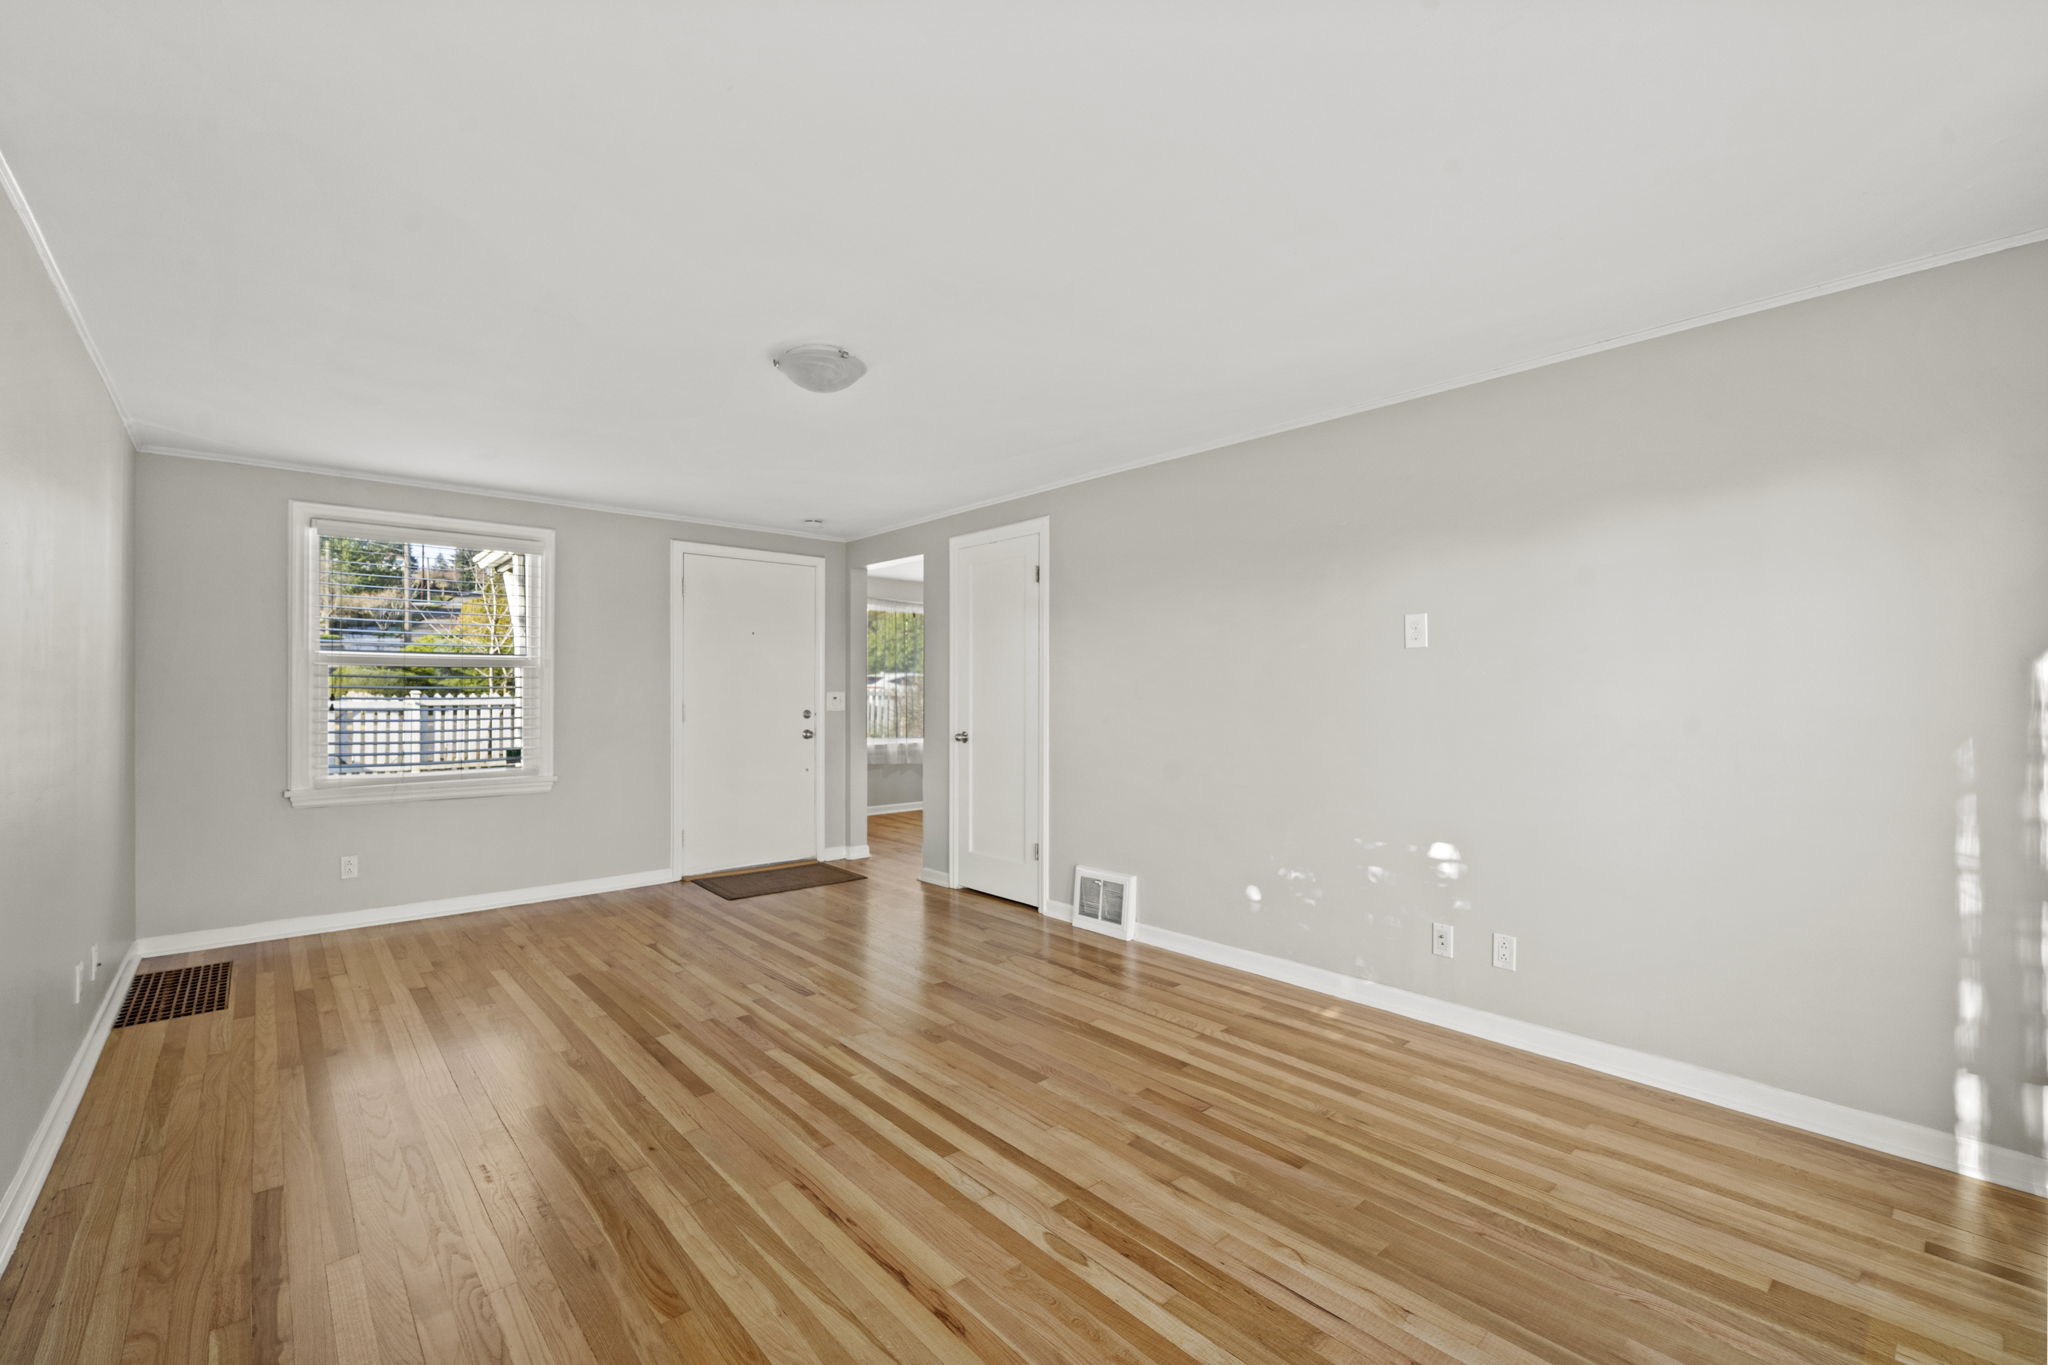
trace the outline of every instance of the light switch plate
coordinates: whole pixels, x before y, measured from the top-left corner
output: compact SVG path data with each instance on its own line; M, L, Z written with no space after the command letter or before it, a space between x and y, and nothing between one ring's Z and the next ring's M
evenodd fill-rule
M846 694L842 691L833 691L826 694L826 711L831 712L844 712L846 705Z

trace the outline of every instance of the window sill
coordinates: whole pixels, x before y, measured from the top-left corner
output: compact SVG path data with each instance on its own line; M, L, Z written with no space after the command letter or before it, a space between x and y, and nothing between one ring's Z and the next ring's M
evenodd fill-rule
M308 807L390 803L543 793L551 789L555 782L554 776L523 775L518 777L419 781L399 783L382 783L287 790L283 795L295 808Z

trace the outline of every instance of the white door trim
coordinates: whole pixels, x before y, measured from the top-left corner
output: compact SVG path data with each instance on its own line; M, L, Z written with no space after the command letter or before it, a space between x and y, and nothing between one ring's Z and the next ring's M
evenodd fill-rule
M949 748L947 877L952 886L959 887L960 753L952 738L961 728L962 627L963 598L952 590L958 584L960 555L964 549L1030 534L1037 535L1041 574L1038 600L1039 668L1039 828L1041 845L1038 876L1040 913L1047 913L1053 904L1051 870L1054 864L1050 817L1050 597L1053 578L1050 548L1050 517L1041 517L950 538L948 559L949 711L944 741Z
M827 748L825 718L826 558L708 543L672 540L670 560L670 829L671 863L677 877L683 876L683 832L680 827L685 779L682 762L683 686L686 663L682 624L684 556L694 554L812 567L815 575L815 646L816 672L812 688L819 735L817 757L814 763L814 858L825 861L825 756Z

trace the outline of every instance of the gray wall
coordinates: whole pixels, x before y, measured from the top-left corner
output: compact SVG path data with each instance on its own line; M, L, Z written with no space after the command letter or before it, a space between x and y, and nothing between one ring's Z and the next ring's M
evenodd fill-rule
M116 412L15 212L0 206L0 586L0 905L0 1187L11 1176L133 937L129 527L133 455ZM73 1004L73 969L97 942L106 965L79 1004Z
M867 766L867 805L872 806L904 805L921 802L923 798L923 764L893 764L870 762Z
M655 870L669 866L669 553L674 538L827 556L827 689L846 689L845 547L834 543L215 462L145 455L138 462L137 920L145 937ZM555 754L558 784L546 794L294 810L286 801L286 516L292 498L548 527L557 531ZM823 730L829 845L846 843L845 714L831 713ZM348 852L361 856L360 878L341 882L337 859Z
M1992 1141L2040 1152L2042 876L2036 827L2042 746L2033 672L2048 645L2048 246L2034 245L857 542L854 563L926 553L932 716L946 715L947 536L1045 514L1052 518L1052 830L1057 895L1078 861L1139 874L1150 923L1658 1053L1941 1129L1956 1123L1957 1073L1983 1078ZM928 755L926 863L945 864L945 745ZM1518 935L1520 971L1490 968L1486 935ZM1403 650L1402 614L1431 613L1432 648ZM1429 955L1433 919L1459 930L1455 961ZM1443 869L1425 853L1438 840L1457 846L1461 865Z

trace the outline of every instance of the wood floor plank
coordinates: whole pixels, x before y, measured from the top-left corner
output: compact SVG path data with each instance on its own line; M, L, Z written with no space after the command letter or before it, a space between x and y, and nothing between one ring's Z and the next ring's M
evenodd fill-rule
M730 903L686 883L188 956L238 964L226 1011L118 1031L107 1047L0 1292L0 1361L602 1365L618 1362L1085 1362L1796 1365L1878 1360L2037 1365L2048 1356L2048 1203L1205 963L1071 931L1003 901L922 885L916 815L871 821L868 880Z

